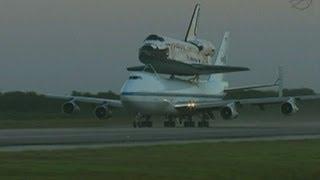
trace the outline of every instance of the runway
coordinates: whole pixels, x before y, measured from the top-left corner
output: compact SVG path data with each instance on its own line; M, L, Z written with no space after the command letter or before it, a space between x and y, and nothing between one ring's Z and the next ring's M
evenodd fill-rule
M128 146L137 145L183 143L189 142L228 141L250 140L269 139L267 140L278 139L297 139L320 138L320 127L319 123L301 126L272 126L268 127L260 126L247 126L223 127L207 128L203 129L199 128L172 128L174 129L164 128L136 129L130 128L88 128L54 129L31 129L9 130L0 130L0 151L10 151L52 149L85 148L91 148L108 146Z

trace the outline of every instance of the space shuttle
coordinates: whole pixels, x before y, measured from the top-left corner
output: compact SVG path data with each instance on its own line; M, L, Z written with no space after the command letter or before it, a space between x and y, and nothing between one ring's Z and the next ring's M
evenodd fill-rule
M185 36L184 40L175 39L160 35L154 34L149 35L143 42L142 46L139 50L139 61L144 64L143 66L131 67L128 68L129 71L148 71L163 74L180 75L184 76L203 75L234 72L241 71L248 71L249 69L245 67L226 66L226 59L230 33L226 32L223 38L221 46L215 61L213 59L215 52L215 46L209 41L200 39L197 37L197 33L199 21L200 8L200 4L196 4L194 11Z

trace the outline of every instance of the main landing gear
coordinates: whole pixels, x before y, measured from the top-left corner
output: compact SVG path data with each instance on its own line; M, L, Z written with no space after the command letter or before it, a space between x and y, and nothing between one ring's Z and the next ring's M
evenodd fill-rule
M184 121L183 124L185 128L191 128L195 127L196 124L194 120L193 122L192 116L187 116Z
M192 120L192 116L181 117L167 116L166 119L168 120L164 121L164 127L168 128L183 127L189 128L194 127L196 123Z
M206 112L202 114L201 117L201 121L198 122L198 127L201 128L209 128L210 126L209 120L210 122L210 120L214 120L215 118L213 113L211 112Z
M200 115L200 120L198 121L194 121L192 115L179 116L173 116L169 115L167 116L165 121L164 122L164 127L169 128L181 127L188 128L196 128L194 127L203 128L209 128L210 126L210 121L214 120L215 118L214 114L211 112L205 112ZM151 115L144 115L140 113L138 113L133 123L133 127L136 128L149 128L153 127L153 122L149 119L151 119Z
M170 115L166 117L166 121L164 121L164 127L171 128L172 128L176 127L177 123L181 122L176 118L177 117L171 116Z
M133 127L136 128L151 128L153 126L153 122L149 119L151 119L151 116L149 115L143 115L139 113L139 115L138 113L133 123Z
M166 117L166 121L164 121L164 127L169 128L179 127L190 128L198 127L199 128L209 128L210 126L210 120L214 120L215 118L213 113L211 112L206 112L200 115L200 121L197 122L193 120L193 116L191 115L183 116L179 117L169 116Z

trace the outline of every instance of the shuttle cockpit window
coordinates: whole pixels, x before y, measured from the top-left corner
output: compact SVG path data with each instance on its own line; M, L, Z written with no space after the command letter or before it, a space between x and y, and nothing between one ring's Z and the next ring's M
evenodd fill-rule
M153 40L151 41L157 41L164 42L164 38L161 37L157 35L151 34L153 35L149 35L146 39L146 41L151 40L149 41Z
M130 76L129 79L131 80L135 80L142 79L142 77L140 76Z

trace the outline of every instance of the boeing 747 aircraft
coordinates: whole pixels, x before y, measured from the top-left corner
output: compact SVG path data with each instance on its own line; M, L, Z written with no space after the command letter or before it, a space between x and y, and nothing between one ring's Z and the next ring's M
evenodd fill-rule
M149 35L144 41L143 45L139 51L139 59L146 66L129 67L128 71L140 71L142 70L151 72L156 71L157 73L166 74L190 76L197 75L234 72L250 70L245 67L236 67L217 64L212 64L212 59L215 53L215 48L211 42L197 38L197 33L200 9L200 4L196 4L187 32L184 40L179 40L155 34ZM228 34L226 34L224 38L228 38Z
M283 114L287 115L291 115L299 111L296 101L302 101L320 99L320 95L305 96L285 97L282 96L282 72L279 73L279 78L275 84L246 86L242 87L230 88L228 83L224 78L223 73L217 74L211 74L208 79L204 80L192 81L184 78L172 77L168 75L159 74L155 72L137 71L133 71L123 86L120 93L121 100L115 100L96 98L83 97L63 96L48 95L48 97L53 98L65 99L67 102L62 105L62 109L64 113L72 114L80 109L77 103L81 102L97 104L94 113L98 119L109 118L112 116L112 109L117 108L124 108L129 112L133 112L136 116L134 123L134 127L152 127L151 115L160 115L167 118L164 122L164 127L175 127L177 118L186 127L195 127L196 125L193 120L193 116L200 115L201 119L198 123L198 127L209 127L209 119L214 119L213 111L218 111L224 120L234 119L238 117L238 107L246 105L254 105L262 107L271 104L279 104ZM224 97L229 91L237 90L268 87L275 86L279 86L279 97L244 99L237 99L225 100ZM225 65L227 62L227 50L229 38L229 33L226 33L223 40L216 60L213 64L218 65Z

